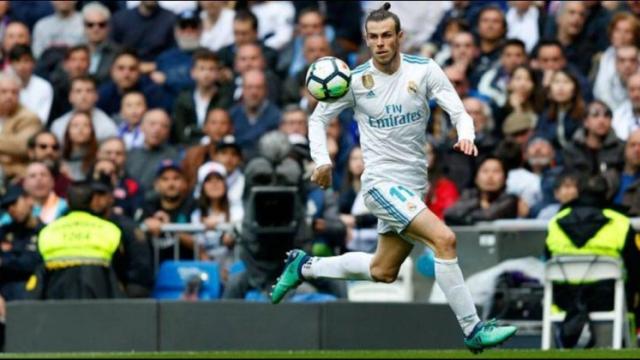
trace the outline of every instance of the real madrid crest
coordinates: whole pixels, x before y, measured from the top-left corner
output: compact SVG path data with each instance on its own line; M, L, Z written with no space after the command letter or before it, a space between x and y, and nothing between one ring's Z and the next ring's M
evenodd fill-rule
M371 89L374 87L374 81L373 77L371 73L367 73L362 76L362 83L365 88L370 90Z
M411 80L408 82L407 89L410 94L416 94L418 89L418 87L415 81Z

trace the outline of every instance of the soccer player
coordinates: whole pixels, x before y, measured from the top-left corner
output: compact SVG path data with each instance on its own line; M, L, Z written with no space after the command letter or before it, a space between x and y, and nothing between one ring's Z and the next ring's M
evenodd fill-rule
M316 167L310 179L324 189L330 188L332 168L326 145L326 125L345 108L353 108L360 129L365 168L362 178L365 204L378 219L379 240L375 254L352 252L332 257L311 257L301 250L293 250L288 253L285 269L273 288L271 299L273 303L279 303L288 291L295 288L304 280L320 278L365 280L389 283L395 281L401 265L412 250L414 241L421 241L435 250L435 279L443 291L463 330L465 344L473 353L498 345L514 335L517 330L515 326L498 326L494 320L483 322L479 319L471 296L458 265L455 234L424 205L423 199L427 184L427 167L425 151L426 127L429 115L428 98L434 98L449 115L457 129L459 140L453 148L469 156L477 156L472 119L465 111L459 97L441 69L433 60L400 53L398 49L403 36L397 15L389 11L389 3L370 13L365 21L366 41L373 58L353 70L349 93L332 103L320 102L309 119L309 136L311 153Z

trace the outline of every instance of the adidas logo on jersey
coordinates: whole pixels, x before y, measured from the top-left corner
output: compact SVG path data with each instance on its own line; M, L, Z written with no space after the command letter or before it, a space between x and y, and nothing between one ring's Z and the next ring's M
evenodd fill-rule
M376 96L374 92L371 90L366 94L366 98L372 98Z

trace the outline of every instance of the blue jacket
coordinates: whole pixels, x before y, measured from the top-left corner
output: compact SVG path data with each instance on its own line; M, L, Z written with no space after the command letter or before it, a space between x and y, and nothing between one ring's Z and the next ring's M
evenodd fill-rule
M257 144L261 136L270 131L278 128L280 122L281 114L280 109L271 102L266 101L261 111L255 124L250 123L244 107L242 103L237 104L231 108L230 113L234 128L234 134L238 143L242 149L246 160L256 154Z
M141 77L138 83L131 89L141 91L144 95L149 109L157 107L163 108L169 113L171 113L171 103L165 91L151 80L147 77ZM119 113L120 109L122 95L113 81L109 79L109 81L101 85L98 90L99 98L97 106L110 116L113 116Z

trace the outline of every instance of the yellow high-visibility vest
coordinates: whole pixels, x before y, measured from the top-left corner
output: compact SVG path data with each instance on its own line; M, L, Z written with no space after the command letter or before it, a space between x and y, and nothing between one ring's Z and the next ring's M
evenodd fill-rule
M603 209L603 215L610 220L590 239L580 248L576 247L571 240L558 224L559 220L569 215L571 208L565 208L550 220L548 227L548 233L546 241L547 246L552 256L557 255L604 255L619 258L624 247L627 235L630 228L630 221L628 217L615 211L608 209Z
M121 231L115 224L86 212L75 211L51 223L42 229L38 238L38 249L48 269L54 268L74 266L86 264L93 264L109 266L112 257L120 243Z

